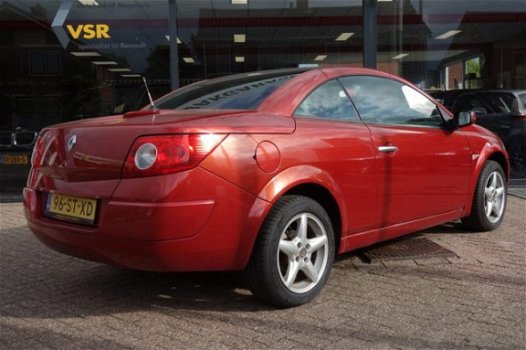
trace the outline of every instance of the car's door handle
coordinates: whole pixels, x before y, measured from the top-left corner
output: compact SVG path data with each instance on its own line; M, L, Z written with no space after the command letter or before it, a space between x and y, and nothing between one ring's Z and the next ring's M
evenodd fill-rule
M378 148L379 152L386 153L391 153L396 152L400 149L398 147L391 145L389 146L379 146Z

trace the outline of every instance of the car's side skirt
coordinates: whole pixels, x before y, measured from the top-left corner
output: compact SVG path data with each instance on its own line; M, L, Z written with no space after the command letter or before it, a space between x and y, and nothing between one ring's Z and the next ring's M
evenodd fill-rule
M338 253L343 253L384 241L415 232L451 221L459 219L463 216L464 208L460 208L455 210L435 215L412 221L372 230L367 231L342 237Z

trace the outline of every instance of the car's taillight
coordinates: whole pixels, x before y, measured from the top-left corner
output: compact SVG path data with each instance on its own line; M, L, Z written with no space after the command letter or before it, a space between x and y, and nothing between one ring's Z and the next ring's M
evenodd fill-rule
M45 152L46 145L49 144L49 135L48 130L44 130L42 131L41 131L35 142L32 153L31 160L31 164L33 168L37 168L42 166L42 159Z
M190 169L194 167L219 145L226 135L208 134L186 134L182 135L170 135L146 136L138 138L134 143L126 159L123 170L123 177L128 178L159 175L178 172Z

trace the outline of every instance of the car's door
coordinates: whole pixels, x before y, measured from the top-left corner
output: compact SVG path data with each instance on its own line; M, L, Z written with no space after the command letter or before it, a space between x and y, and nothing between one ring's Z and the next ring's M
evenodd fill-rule
M295 135L297 140L307 140L308 146L304 148L300 142L294 146L301 148L309 163L328 173L334 181L343 200L344 204L340 209L344 217L343 224L344 234L349 234L366 231L376 227L376 197L377 193L376 182L373 173L374 151L372 146L370 130L360 119L356 110L341 84L338 80L334 79L319 86L307 96L295 111L296 127Z
M457 210L465 206L466 196L471 173L472 157L468 143L462 132L452 132L445 127L443 118L439 109L430 99L412 87L392 79L372 76L351 76L340 79L354 103L361 117L367 124L371 131L375 153L375 165L378 193L378 221L381 227L386 227Z

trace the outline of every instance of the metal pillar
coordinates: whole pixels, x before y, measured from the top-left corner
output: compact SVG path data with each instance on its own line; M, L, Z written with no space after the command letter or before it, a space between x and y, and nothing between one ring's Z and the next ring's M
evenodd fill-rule
M364 67L376 69L377 65L377 44L378 40L377 35L377 11L378 9L377 0L363 0L363 5L362 9L363 13L363 38L364 42L363 59L363 63Z
M171 86L172 90L179 88L179 68L178 64L179 60L178 54L177 39L178 36L177 31L177 11L176 0L169 0L168 5L169 14L168 19L168 26L170 41L169 39L170 51L170 74Z

